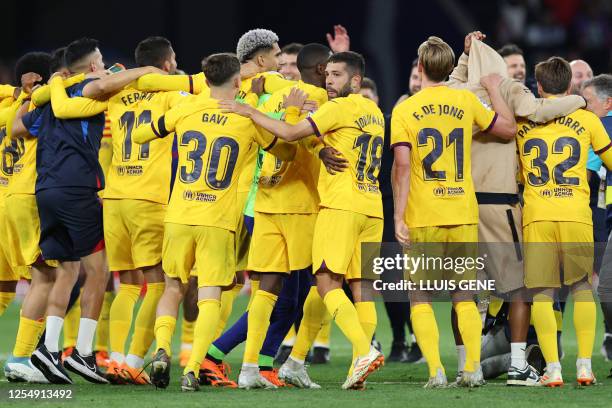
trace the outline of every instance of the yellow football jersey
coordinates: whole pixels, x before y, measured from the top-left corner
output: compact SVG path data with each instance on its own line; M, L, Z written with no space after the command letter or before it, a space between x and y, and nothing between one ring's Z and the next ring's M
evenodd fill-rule
M154 140L149 143L138 145L132 141L132 133L135 127L153 122L174 106L192 96L182 91L164 92L143 92L129 86L108 100L108 114L111 126L112 142L112 161L108 173L104 195L105 198L120 199L140 199L163 204L167 204L170 194L170 190L172 151L172 137Z
M466 90L455 90L441 85L424 89L396 106L393 111L391 125L391 146L406 145L410 147L410 191L405 213L405 221L408 227L448 226L478 223L478 210L471 173L471 147L473 124L486 131L492 127L496 118L496 113L489 109L472 93Z
M5 108L9 106L13 103L15 99L11 97L7 97L0 100L0 111Z
M321 207L331 208L351 211L373 217L383 218L382 201L378 181L383 149L385 120L383 114L375 103L359 94L352 94L346 97L335 98L326 103L307 119L312 125L316 135L323 139L325 144L338 150L348 162L348 170L331 175L325 171L320 171L318 186Z
M256 107L258 99L257 95L251 92L252 80L256 78L265 77L264 88L264 92L270 94L279 91L284 88L295 85L295 82L284 79L278 72L265 72L246 79L242 80L240 88L237 97L252 106ZM253 181L256 163L258 146L253 145L253 150L249 151L245 161L245 165L239 177L238 192L249 192Z
M589 188L586 167L590 145L598 155L610 148L610 139L600 119L592 113L582 108L569 115L558 118L546 124L538 125L532 122L522 121L518 123L517 141L521 167L521 175L525 182L523 218L523 226L535 221L569 221L592 224L592 217L589 205ZM610 160L604 155L603 160ZM609 167L612 163L604 163Z
M152 125L153 132L161 136L176 131L178 143L178 163L177 174L165 221L171 223L190 225L206 225L236 231L236 211L237 179L245 163L247 154L256 142L264 148L271 148L276 143L276 137L254 125L250 119L231 113L222 113L218 106L218 100L198 97L189 103L182 104L170 110Z
M16 88L12 85L0 84L0 100L2 99L14 97L13 96Z
M255 201L255 210L264 213L287 213L306 214L318 212L319 198L317 185L321 163L319 159L312 154L302 145L298 145L295 160L284 162L270 154L264 154L263 162L258 181L258 189ZM289 94L293 87L287 87L274 93L259 109L265 113L276 113L283 112L283 97ZM329 99L325 89L299 81L294 87L302 90L308 95L308 99L316 101L320 107ZM303 114L298 120L303 120L307 116Z
M17 148L18 154L14 157L17 159L13 164L12 176L8 193L11 194L34 194L37 175L36 166L36 160L37 138L31 137L13 137L12 140L13 149ZM30 111L36 108L30 101L28 109ZM21 99L16 102L21 106Z
M6 134L6 126L2 126L0 129L0 151L2 159L0 165L0 201L3 202L8 192L13 172L13 164L19 159L20 151L21 150L17 140L9 140L9 138Z

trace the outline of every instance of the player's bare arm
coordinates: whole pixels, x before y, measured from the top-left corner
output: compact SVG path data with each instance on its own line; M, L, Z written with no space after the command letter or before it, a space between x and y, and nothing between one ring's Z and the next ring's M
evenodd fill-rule
M395 236L398 242L403 245L409 245L410 241L408 229L404 217L406 207L408 200L410 180L410 146L398 145L394 147L394 159L391 176L394 204L394 214Z
M166 74L166 72L155 67L149 66L147 67L143 67L125 70L114 74L106 76L98 80L88 83L83 89L82 96L90 98L96 98L119 91L131 82L136 80L142 76L151 73Z
M271 118L263 113L252 107L232 100L224 100L219 102L219 107L226 112L232 112L252 119L255 123L282 139L289 142L299 140L309 136L313 134L313 129L311 125L307 120L303 120L293 126L282 121ZM294 109L301 110L306 100L306 94L299 89L293 88L287 99L287 110Z
M329 33L326 34L327 40L329 45L333 52L342 52L350 50L350 38L347 29L341 25L335 25L333 35Z
M319 158L323 163L328 173L333 175L337 173L343 172L348 166L348 162L341 154L341 153L334 148L329 146L322 148L319 154Z
M12 134L11 132L12 137L23 137L29 135L29 133L23 122L22 118L28 111L28 103L24 103L17 111L16 115L13 122L12 129Z
M498 115L497 119L489 131L492 134L501 138L507 139L511 139L515 137L517 129L516 122L513 114L507 104L502 97L499 90L499 86L502 81L502 77L498 74L490 74L481 78L481 84L487 91L494 109Z

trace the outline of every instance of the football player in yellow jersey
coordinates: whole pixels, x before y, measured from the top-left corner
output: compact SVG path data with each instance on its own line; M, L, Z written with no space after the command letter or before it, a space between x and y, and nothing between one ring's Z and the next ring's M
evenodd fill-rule
M476 256L473 252L477 238L478 209L470 169L472 125L501 137L513 138L516 127L513 116L497 90L490 95L494 107L499 115L488 109L470 91L449 89L443 83L454 67L454 54L451 48L438 37L430 37L418 48L418 69L422 76L422 90L396 106L392 114L391 144L394 148L394 163L392 173L396 238L403 246L412 243L475 243L458 249L465 256ZM411 291L411 318L418 343L429 366L429 380L425 388L446 387L447 380L439 355L439 335L428 292L424 290ZM471 294L458 290L451 293L466 351L466 365L459 385L476 386L480 384L482 375L479 368L481 319ZM437 270L420 270L410 278L415 282L433 280L438 274L440 280L459 280L460 276L445 276Z
M203 70L211 89L211 98L196 98L169 111L155 122L138 127L131 136L134 142L142 144L176 132L179 146L179 159L178 172L166 215L163 251L163 268L166 275L166 287L158 306L155 333L158 350L152 363L151 380L156 386L164 388L169 384L170 345L183 288L194 265L198 275L198 317L196 323L193 350L181 381L183 391L195 391L200 387L195 376L215 333L220 314L221 289L231 287L235 274L234 233L236 229L235 215L237 179L252 144L257 143L273 151L283 160L290 160L295 155L295 147L281 142L274 137L238 115L223 114L218 106L220 99L235 99L240 83L240 65L236 57L229 54L217 54L205 59Z
M362 283L361 268L361 244L368 242L380 243L383 229L382 204L377 178L380 165L384 133L384 117L374 102L357 93L364 75L365 65L362 55L350 51L333 54L326 65L326 85L328 96L331 100L312 115L294 125L289 124L299 115L299 108L289 106L286 111L286 119L288 123L270 118L258 111L232 101L224 101L223 106L251 118L257 123L283 139L293 141L308 137L313 133L324 140L325 144L337 150L349 162L349 170L335 174L320 172L318 188L321 201L313 238L313 262L319 295L337 324L352 343L355 357L352 364L352 369L342 388L361 387L366 377L380 367L384 360L382 355L370 345L376 324L376 314L370 286ZM258 313L261 319L269 319L275 299L273 286L258 290L249 313ZM355 306L348 298L342 289L342 284L345 279L349 282L355 299ZM290 96L305 100L305 95L300 90L292 90ZM310 292L309 300L321 302L316 293Z
M577 356L577 380L580 385L593 385L596 380L591 367L591 359L595 335L596 317L596 307L593 298L591 281L594 255L592 218L589 206L589 188L586 169L589 146L601 157L607 168L612 168L612 143L598 116L583 108L543 125L519 121L517 139L522 178L525 182L523 220L523 227L525 247L525 286L534 291L532 319L547 366L540 383L547 386L563 386L556 334L557 328L552 305L555 294L562 285L570 286L574 303L574 323L578 347ZM560 57L553 57L536 65L535 72L539 94L543 97L552 98L567 95L571 84L572 73L569 63Z
M294 85L296 82L286 80L277 72L280 53L280 49L278 45L278 37L274 32L264 29L255 29L247 32L240 37L237 44L236 54L241 64L241 79L240 90L235 98L255 107L264 102L272 93L288 86ZM222 316L218 334L223 330L231 311L233 300L242 287L245 278L244 274L247 266L254 214L253 208L258 187L257 182L258 164L259 166L258 153L262 150L257 146L253 145L245 160L245 164L238 178L236 216L237 227L235 236L236 250L236 285L232 291L224 291L222 299ZM253 297L258 283L256 276L251 276L251 281L255 289L251 293ZM240 319L237 324L241 323Z
M247 312L233 328L214 342L208 352L204 375L211 379L212 384L224 375L218 368L226 354L243 341L233 340L247 333L245 358L238 383L241 388L275 387L284 385L273 368L273 361L282 340L293 323L310 287L312 255L310 243L318 209L317 183L320 164L317 156L333 155L330 148L323 149L323 144L314 137L303 145L297 146L296 158L290 162L283 162L274 156L263 153L263 163L258 177L258 189L254 205L254 228L249 255L249 270L253 279L265 281L264 286L279 288L272 321ZM331 51L325 46L318 44L309 44L303 48L298 59L305 81L297 83L296 88L304 90L310 94L311 104L319 106L327 101L327 93L322 87L325 81L324 70ZM284 100L290 92L290 87L274 93L260 108L261 112L280 118L285 113Z
M16 68L17 78L22 80L19 96L7 110L6 123L1 123L3 137L2 144L2 167L0 171L0 206L2 214L0 214L1 236L5 237L0 254L0 281L8 280L10 282L0 282L0 298L4 298L6 285L10 284L13 292L20 277L28 278L33 277L26 297L22 305L15 345L4 367L5 376L12 381L47 382L41 372L33 367L30 361L30 357L43 330L49 278L44 275L45 268L30 268L40 253L38 246L39 233L37 208L33 192L35 174L35 158L36 143L20 137L12 137L11 126L19 108L32 109L29 102L32 87L49 79L50 54L36 52L26 54L17 61ZM3 263L3 253L10 254L8 266ZM3 179L8 175L11 183L7 186ZM14 274L11 279L5 279L5 273Z
M262 29L253 29L245 33L239 38L236 49L236 53L241 65L241 71L256 72L257 75L242 79L237 98L255 107L266 100L271 93L296 83L285 79L277 72L281 50L278 44L279 38L273 31ZM248 154L242 171L238 179L236 246L236 270L239 283L244 281L243 271L247 271L247 264L251 239L253 215L252 208L257 190L257 185L254 179L257 163L258 147L254 145L252 150ZM263 95L253 92L253 88L261 85L263 80ZM257 280L256 276L252 280Z
M172 150L172 137L141 145L132 142L132 132L137 126L155 121L168 110L191 95L184 92L142 92L131 86L127 86L108 100L108 111L112 132L112 162L109 169L104 194L104 231L109 267L120 274L120 287L110 309L110 333L111 359L106 378L113 383L124 383L147 384L150 380L141 369L144 364L144 356L153 341L153 328L157 303L163 292L164 282L161 261L163 234L163 222L170 193ZM169 41L162 37L149 37L138 44L135 53L135 61L140 66L154 66L173 75L177 65L174 52ZM135 327L127 357L124 348L132 322L132 313L144 281L147 281L147 292L135 320Z

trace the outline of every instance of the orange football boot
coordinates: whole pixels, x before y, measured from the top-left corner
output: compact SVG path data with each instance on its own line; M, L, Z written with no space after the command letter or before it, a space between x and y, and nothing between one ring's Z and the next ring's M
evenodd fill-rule
M120 374L123 379L125 383L129 384L140 385L147 385L151 384L150 378L143 368L135 368L128 366L125 362L119 367Z
M260 370L260 375L263 377L271 383L278 387L284 387L288 386L283 380L279 379L278 374L278 369L273 368L273 369Z
M237 384L228 378L227 373L229 371L225 364L218 364L208 359L204 359L199 370L199 381L201 385L209 385L216 387L237 388Z

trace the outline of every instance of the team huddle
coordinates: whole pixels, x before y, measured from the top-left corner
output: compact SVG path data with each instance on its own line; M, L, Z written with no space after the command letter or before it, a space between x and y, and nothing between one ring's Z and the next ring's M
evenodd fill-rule
M540 99L520 82L507 77L505 59L481 41L486 37L478 31L468 34L457 66L453 50L439 37L430 37L419 46L417 67L422 89L397 104L389 121L365 90L365 60L360 54L315 43L302 46L279 68L279 37L270 30L254 29L239 38L235 53L217 53L204 58L201 72L192 76L179 72L171 43L163 37L148 37L135 48L135 69L124 69L119 63L106 70L97 40L82 38L53 53L27 53L15 65L22 87L0 86L1 168L0 181L0 267L0 313L7 309L20 279L31 280L22 305L14 349L3 370L8 380L72 384L70 372L97 384L152 384L160 389L171 385L172 340L183 303L183 338L189 338L178 359L184 371L179 381L182 391L197 391L203 386L238 388L321 387L308 375L306 359L321 330L333 320L352 345L353 355L342 389L364 390L367 378L385 365L383 354L373 345L377 316L370 276L363 274L362 244L383 242L383 202L379 180L386 137L394 155L391 175L395 237L408 254L417 243L525 243L523 253L500 253L486 266L486 274L497 282L498 294L510 300L511 364L506 368L509 386L563 386L554 306L555 290L568 285L573 297L578 348L576 381L583 386L597 382L590 366L597 316L592 292L593 234L586 165L590 148L612 169L612 143L599 117L585 109L585 98L568 94L572 77L570 64L555 56L535 66ZM473 292L457 290L451 292L456 331L463 350L455 386L474 387L486 384L481 361L483 324ZM426 389L449 386L439 351L439 334L428 291L410 293L412 329L430 371ZM526 343L531 320L547 367L541 372L527 362ZM247 275L252 291L247 309L231 327L225 327ZM237 381L230 380L225 357L242 342L246 345ZM290 354L277 370L273 363L285 338L299 323ZM409 277L414 280L457 278L423 269ZM62 332L74 332L68 350L59 345ZM114 299L109 270L119 274L120 284ZM145 283L147 288L137 313L133 312ZM524 186L524 206L519 203L519 183ZM600 94L601 81L587 84ZM476 271L467 271L461 279L474 279ZM153 343L154 357L144 364Z

